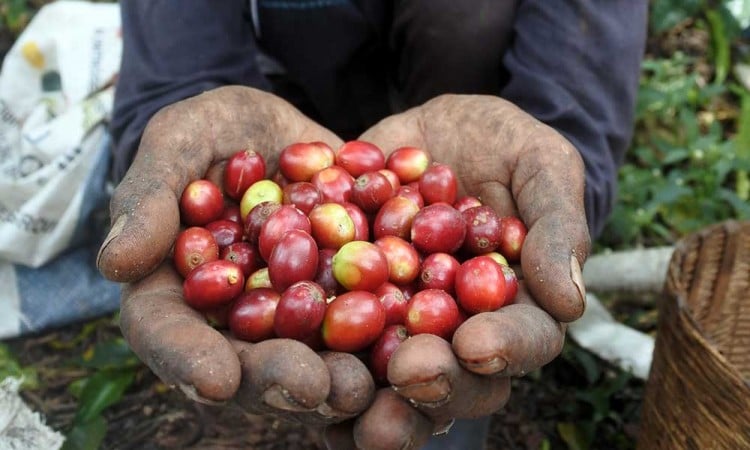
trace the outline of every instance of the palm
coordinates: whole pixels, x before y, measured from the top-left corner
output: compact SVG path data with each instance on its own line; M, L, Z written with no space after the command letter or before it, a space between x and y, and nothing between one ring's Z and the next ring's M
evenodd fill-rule
M474 195L503 214L516 214L530 227L522 260L523 274L536 301L556 319L566 322L579 318L583 311L582 284L570 278L577 268L571 268L572 258L579 267L587 256L589 240L583 204L583 166L580 156L573 146L560 135L506 101L490 96L442 96L422 106L385 119L363 134L361 138L375 143L387 151L406 145L422 147L429 151L435 160L451 165L457 174L461 193Z

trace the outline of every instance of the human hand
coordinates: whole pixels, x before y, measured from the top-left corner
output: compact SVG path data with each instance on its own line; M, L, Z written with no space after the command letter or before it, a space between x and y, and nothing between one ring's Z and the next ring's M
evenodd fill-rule
M456 331L451 344L433 335L417 335L402 343L389 363L388 378L400 396L378 396L368 412L377 409L379 401L387 401L391 410L412 403L422 414L420 420L402 421L396 432L388 433L394 427L382 418L366 413L346 428L339 426L330 428L329 440L338 442L351 435L356 442L372 439L373 433L380 434L382 448L401 448L407 441L415 446L424 441L425 417L436 432L456 418L468 418L489 415L505 405L510 391L509 377L523 375L549 362L561 352L566 323L581 317L585 306L585 291L580 269L588 254L590 242L584 208L584 166L577 150L559 134L506 101L495 97L445 95L432 100L421 106L383 120L359 137L389 151L406 144L428 150L435 160L449 165L456 171L460 192L474 195L503 215L517 215L529 228L522 252L519 291L516 302L497 311L479 314L468 319Z
M274 414L312 424L326 424L359 414L368 406L374 396L374 383L365 365L352 355L332 352L319 355L302 343L286 339L275 339L256 344L234 341L208 325L202 315L188 306L182 298L182 280L166 258L179 231L178 200L184 187L192 180L208 176L221 176L221 162L240 149L250 148L264 155L270 173L278 165L276 152L293 142L323 141L337 149L342 143L334 134L311 121L286 102L270 94L244 87L224 87L175 104L157 113L147 126L131 168L115 191L111 204L113 228L101 247L97 262L99 269L107 278L124 283L121 306L121 329L132 349L165 383L178 386L191 398L205 402L222 402L232 399L250 412Z
M330 428L364 448L391 448L390 443L407 443L413 448L424 442L433 430L453 418L483 415L502 407L510 391L507 379L496 380L471 374L459 365L473 360L456 358L443 342L419 344L423 337L404 347L395 360L412 361L408 348L417 353L427 345L435 346L437 358L422 365L406 364L414 370L394 370L410 381L418 366L438 371L420 373L449 384L447 391L476 394L465 397L434 400L441 383L423 383L422 393L407 383L397 384L401 393L415 400L422 414L389 389L379 390L373 404L360 416L372 398L373 382L363 365L349 355L332 353L322 358L300 343L281 339L254 344L230 341L206 324L203 317L182 302L180 280L168 264L161 264L179 229L178 197L183 187L238 149L250 147L262 152L272 168L276 162L269 149L279 149L292 142L322 140L335 148L341 143L333 134L309 121L286 103L260 92L243 88L224 88L175 105L156 116L149 126L131 170L116 191L112 204L113 232L103 244L98 263L107 278L131 283L124 288L121 317L123 332L135 351L165 382L180 386L189 396L202 401L224 401L232 397L250 411L280 415L315 424L338 422L350 416L358 418ZM504 375L519 374L541 365L558 354L564 336L558 323L536 307L514 314L515 305L492 317L489 325L476 328L496 333L504 321L522 333L526 327L537 330L530 336L514 336L520 345L494 346L489 350L501 351L486 360L475 358L475 372L501 358L509 360ZM401 141L429 148L437 160L461 168L461 162L442 150L456 147L431 144L435 137L426 132L420 142L414 134L415 114L409 113L388 119L361 138L376 141L384 150L393 150ZM458 173L465 191L480 194L485 202L498 208L499 202L491 200L496 189L485 189L484 182L494 178L467 175L475 169L465 163ZM420 114L439 118L440 103L430 102ZM518 303L533 302L522 287ZM515 359L522 349L532 349L532 356ZM512 341L514 333L500 332L503 338ZM568 199L576 198L574 183ZM578 250L577 256L583 260L586 251ZM522 129L524 123L508 121Z

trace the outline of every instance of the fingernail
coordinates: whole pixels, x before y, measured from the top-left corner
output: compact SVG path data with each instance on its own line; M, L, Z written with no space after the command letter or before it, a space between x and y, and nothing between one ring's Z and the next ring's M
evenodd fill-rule
M447 434L455 423L455 419L450 419L450 420L442 424L436 425L434 430L433 432L433 436L437 436Z
M200 395L194 385L183 383L177 383L177 385L182 392L190 399L196 402L209 405L219 405L224 403L208 399Z
M434 379L426 382L418 383L402 386L393 386L394 390L414 403L426 407L438 407L450 400L451 386L449 380L442 374Z
M316 412L325 418L333 418L343 416L343 415L340 411L336 410L326 403L323 403L316 408Z
M582 310L585 310L586 304L586 291L585 287L581 268L577 258L573 255L571 255L570 272L571 279L576 286L579 293L581 302L583 306Z
M460 362L463 367L472 372L483 375L492 375L497 374L505 370L508 365L506 359L496 356L490 359L482 361L471 361L460 359Z
M100 248L97 256L96 263L97 267L99 267L101 258L104 251L107 247L111 241L118 237L122 231L125 225L127 217L124 215L120 215L117 219L112 226L107 236L104 240Z
M310 408L307 408L293 400L290 396L288 391L277 385L275 385L263 392L263 402L267 405L273 408L285 411L300 412L310 411Z

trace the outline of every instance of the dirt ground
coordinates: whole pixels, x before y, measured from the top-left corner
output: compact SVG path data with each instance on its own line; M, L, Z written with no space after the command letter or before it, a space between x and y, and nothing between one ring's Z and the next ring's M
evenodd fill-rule
M123 399L106 410L104 415L108 423L108 431L102 449L318 449L323 448L320 433L302 426L259 416L247 416L236 408L200 405L189 400L180 392L170 389L158 380L144 365L138 369L135 383L127 390ZM598 387L587 387L578 370L572 366L568 358L561 357L537 373L513 381L513 392L508 406L494 415L487 444L487 450L558 448L569 448L557 432L558 423L591 420L591 412L582 406L578 398L581 392L597 392ZM96 321L96 329L81 340L83 323L45 334L7 342L22 364L36 368L40 383L37 389L24 391L22 395L31 408L45 415L50 426L64 433L72 422L78 404L67 387L75 380L87 375L87 371L70 363L93 345L119 336L119 330L111 320ZM598 420L597 435L593 448L633 448L637 433L637 413L642 393L642 382L632 381L611 399L608 412L614 420Z

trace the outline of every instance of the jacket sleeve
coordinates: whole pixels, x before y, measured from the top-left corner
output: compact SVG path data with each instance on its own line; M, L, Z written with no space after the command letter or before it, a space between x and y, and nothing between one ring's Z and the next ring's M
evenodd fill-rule
M123 51L121 66L116 88L113 116L110 127L114 146L114 178L119 181L128 169L148 120L162 107L222 85L239 84L267 88L266 83L258 68L257 60L258 52L249 15L248 1L242 0L124 0L120 2L122 19Z
M594 239L601 233L616 196L617 170L631 139L641 60L645 46L648 2L644 0L526 0L519 4L514 29L514 40L504 59L504 66L511 76L501 95L557 130L576 146L584 159L586 170L585 203L589 228Z

